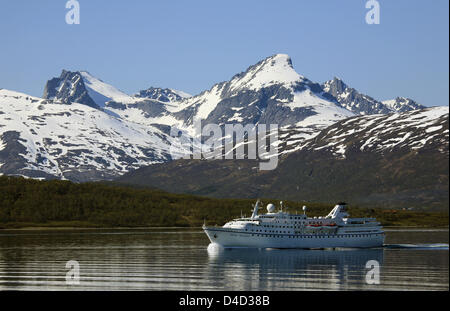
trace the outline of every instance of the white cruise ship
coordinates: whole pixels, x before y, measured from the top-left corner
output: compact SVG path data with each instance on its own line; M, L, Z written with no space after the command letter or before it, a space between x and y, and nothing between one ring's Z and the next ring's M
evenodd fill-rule
M349 218L345 203L338 203L326 217L317 217L311 218L306 216L306 207L303 207L303 214L291 214L284 212L282 202L279 211L275 211L275 207L272 203L267 205L267 214L258 215L260 200L255 204L252 216L248 218L244 217L232 220L221 227L208 227L203 224L203 229L211 242L226 248L242 247L255 248L304 248L308 249L319 248L370 248L383 246L385 234L380 223L373 218Z

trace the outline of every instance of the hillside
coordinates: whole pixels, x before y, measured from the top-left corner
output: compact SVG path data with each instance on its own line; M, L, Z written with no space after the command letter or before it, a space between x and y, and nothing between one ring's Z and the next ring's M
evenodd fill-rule
M449 120L448 107L437 107L387 115L361 116L338 122L320 132L315 138L305 141L301 150L286 155L281 158L277 168L272 171L259 171L257 162L246 160L179 160L169 163L153 165L126 174L117 180L123 183L155 187L173 192L198 194L221 198L236 197L252 198L257 197L278 197L291 200L305 200L319 202L334 202L342 200L365 206L404 208L412 207L427 210L447 210L449 198L448 194L449 178Z
M152 189L138 189L102 183L86 183L78 184L67 181L41 181L16 177L0 176L0 228L49 227L131 227L154 226L200 226L205 222L211 225L216 224L220 225L243 214L249 215L255 199L214 199L189 195L178 195ZM448 226L448 213L377 209L371 209L361 208L355 205L351 205L348 210L353 217L361 217L365 216L376 217L384 226L418 226L437 227ZM319 216L328 214L334 204L318 204L313 202L285 201L284 206L288 208L290 213L301 213L302 205L308 205L308 216ZM263 203L278 203L276 199L263 199Z

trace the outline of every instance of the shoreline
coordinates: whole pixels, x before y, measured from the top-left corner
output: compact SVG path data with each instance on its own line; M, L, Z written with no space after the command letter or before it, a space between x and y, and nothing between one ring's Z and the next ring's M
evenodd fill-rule
M200 226L191 226L193 227L185 226L184 227L178 226L157 226L135 227L85 227L63 226L58 227L54 226L29 226L17 228L0 228L0 232L7 231L61 231L68 230L66 231L75 230L143 230L166 229L197 229L201 230L203 228ZM424 226L383 226L387 231L392 230L392 231L409 229L412 230L425 230L432 231L437 230L444 231L449 230L449 226L442 227Z
M43 230L41 231L49 230L47 231L56 230L92 230L137 230L160 229L201 229L201 227L142 227L138 228L130 227L111 227L107 228L103 227L91 227L87 228L83 227L27 227L23 228L0 228L0 232L3 231L30 231L37 230L35 231Z

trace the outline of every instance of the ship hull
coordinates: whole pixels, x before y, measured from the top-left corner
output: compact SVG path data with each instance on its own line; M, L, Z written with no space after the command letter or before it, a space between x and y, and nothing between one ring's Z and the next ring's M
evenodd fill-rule
M384 232L357 234L359 233L349 234L261 234L246 232L240 230L215 227L203 227L204 230L211 242L219 245L225 248L235 248L239 247L256 248L298 248L303 249L326 248L369 248L382 247L384 243Z

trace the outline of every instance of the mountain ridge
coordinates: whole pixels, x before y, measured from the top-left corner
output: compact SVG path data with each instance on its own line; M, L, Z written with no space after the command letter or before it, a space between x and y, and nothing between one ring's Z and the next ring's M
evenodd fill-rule
M210 89L193 96L176 90L153 87L129 95L95 77L85 70L79 71L63 70L59 77L50 79L45 86L42 99L20 93L13 95L6 90L0 91L0 135L8 142L0 158L0 174L26 174L51 178L72 178L77 181L113 179L141 165L171 161L173 156L170 152L173 139L169 134L171 128L175 127L189 134L191 138L199 138L193 123L199 120L204 124L278 124L280 133L280 156L302 149L304 141L313 138L326 128L337 122L360 115L423 108L410 100L400 97L384 104L352 89L355 96L352 102L345 101L345 92L349 92L349 86L338 85L338 81L321 84L313 82L295 71L290 57L285 54L275 54L264 59L235 75L229 80L214 84ZM70 163L72 173L65 176L48 167L67 167ZM97 135L99 131L111 134L119 143L107 139L107 144ZM100 129L88 119L89 114L102 127L105 122L113 127ZM136 138L130 135L143 138L135 147L124 147ZM72 143L66 139L70 136L82 146L60 147ZM365 110L359 111L355 100L365 101ZM54 133L56 129L62 132L79 133L79 137ZM100 172L102 166L115 168L105 175ZM31 165L32 160L50 165ZM77 162L79 166L80 174L75 173ZM88 159L91 164L86 166L82 162ZM180 150L175 150L175 156L181 156ZM98 150L98 156L92 154L92 150ZM90 126L83 128L83 121ZM33 169L24 170L29 164ZM134 130L124 132L125 128ZM15 154L18 160L13 160ZM30 108L34 114L30 115Z

